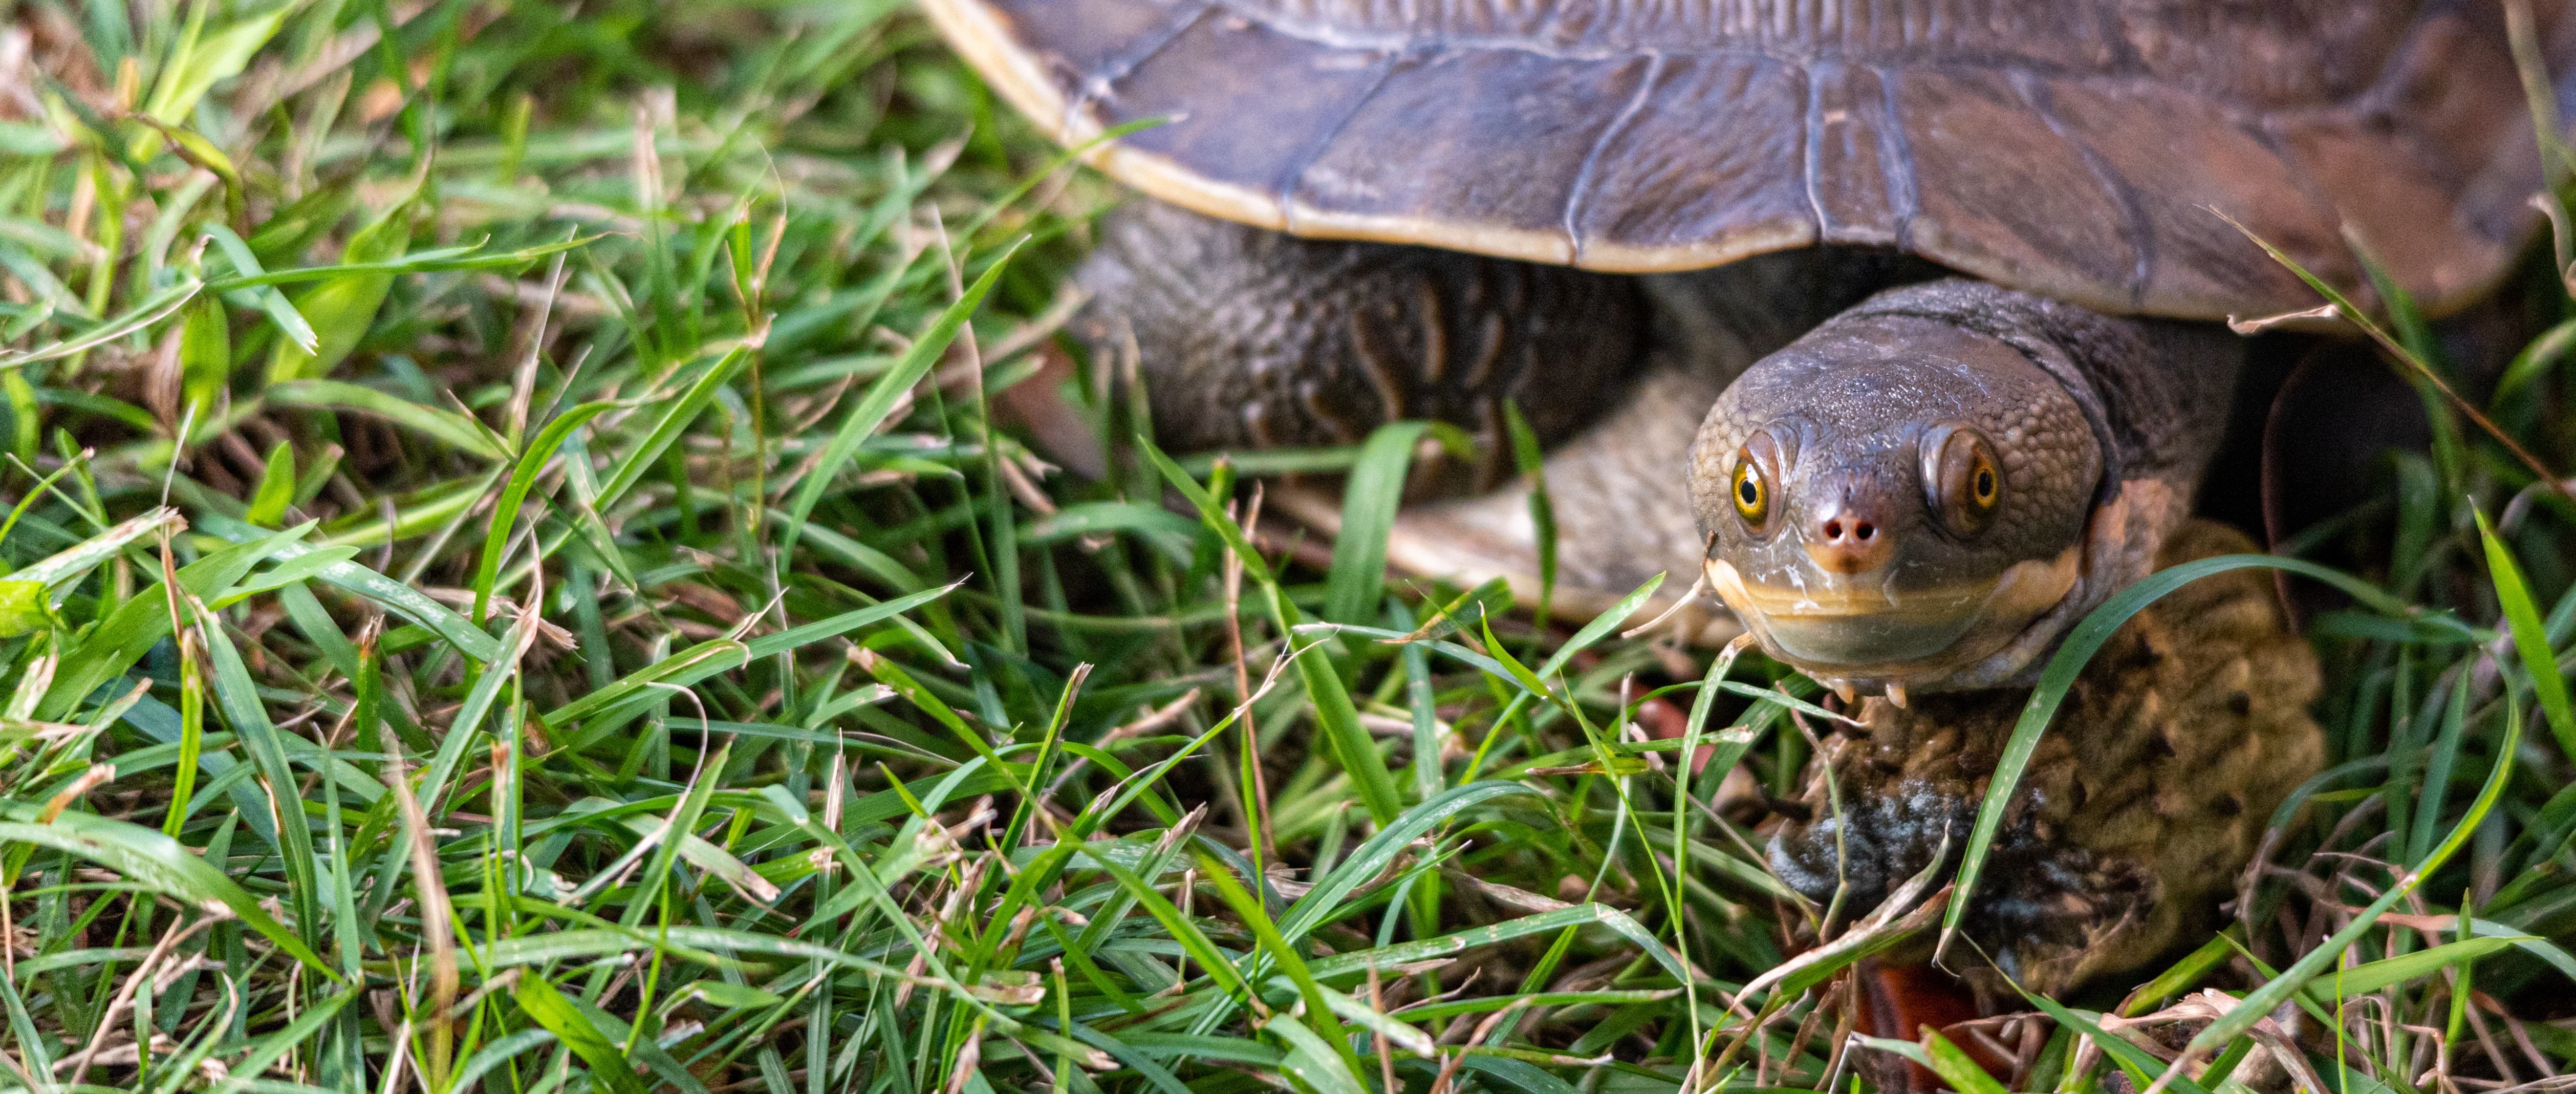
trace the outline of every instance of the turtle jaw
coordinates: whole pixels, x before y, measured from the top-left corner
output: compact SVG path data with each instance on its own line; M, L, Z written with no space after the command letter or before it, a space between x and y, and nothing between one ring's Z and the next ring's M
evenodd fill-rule
M1951 674L1988 660L2047 617L2079 586L2084 557L2080 547L2070 546L2051 558L2018 560L1996 574L1907 582L1903 569L1888 567L1853 575L1834 574L1802 558L1748 575L1727 559L1711 556L1704 564L1710 584L1771 656L1837 687L1875 692L1940 691Z

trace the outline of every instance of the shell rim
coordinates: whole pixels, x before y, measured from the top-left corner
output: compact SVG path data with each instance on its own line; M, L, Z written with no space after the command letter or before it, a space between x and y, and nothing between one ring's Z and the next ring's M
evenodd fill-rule
M1058 145L1078 150L1077 159L1151 198L1204 215L1306 238L1435 247L1501 258L1624 275L1681 273L1723 266L1759 255L1817 245L1820 233L1813 222L1758 227L1688 244L1649 248L1594 244L1579 247L1567 235L1502 228L1463 220L1355 216L1330 212L1208 177L1166 157L1102 137L1106 130L1089 112L1076 110L1041 70L1039 60L1012 35L1004 18L985 0L920 0L921 7L950 46L1009 103ZM2211 301L2134 300L2098 285L2039 277L1964 249L1941 246L1937 230L1904 251L1970 276L2111 314L2256 324L2262 328L2331 333L2353 329L2339 317L2316 318L2302 312L2253 316ZM2435 319L2488 297L2510 276L2516 263L2508 260L2448 295L2416 297L2417 311ZM2514 253L2527 249L2543 218L2535 211L2527 215ZM2339 287L2360 304L2376 306L2376 293L2362 285Z

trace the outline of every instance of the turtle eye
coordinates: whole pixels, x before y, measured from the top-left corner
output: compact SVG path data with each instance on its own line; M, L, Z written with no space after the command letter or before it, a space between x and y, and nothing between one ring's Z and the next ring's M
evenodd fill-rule
M1950 532L1963 536L1975 535L1987 527L2000 506L2006 484L2000 460L1990 440L1971 426L1944 426L1924 437L1922 474L1928 506Z
M1740 518L1750 527L1758 530L1766 521L1769 508L1768 490L1758 469L1749 461L1740 461L1733 479L1733 492L1734 504Z
M1777 445L1767 433L1758 433L1741 447L1736 455L1734 470L1730 478L1730 496L1736 513L1748 531L1758 534L1764 533L1775 505L1774 490Z

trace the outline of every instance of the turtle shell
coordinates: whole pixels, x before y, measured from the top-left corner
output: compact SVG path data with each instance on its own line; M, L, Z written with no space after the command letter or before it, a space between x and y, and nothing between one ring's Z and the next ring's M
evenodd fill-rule
M1413 243L1622 273L1698 269L1773 250L1828 243L1897 248L1992 281L2110 311L2205 319L2312 307L2318 298L2223 219L2232 218L2329 282L2368 297L2362 254L2378 262L2430 312L2461 306L2496 279L2537 220L2527 201L2543 179L2530 113L2496 0L1251 0L925 0L936 25L993 87L1053 136L1144 193L1208 214L1307 236ZM2558 0L2533 0L2535 35L2557 113L2576 111L2576 24Z

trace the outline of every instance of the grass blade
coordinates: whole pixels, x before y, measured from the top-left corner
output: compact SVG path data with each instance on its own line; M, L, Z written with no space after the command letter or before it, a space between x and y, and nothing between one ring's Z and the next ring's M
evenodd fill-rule
M1228 866L1209 856L1201 855L1201 872L1240 921L1251 930L1259 946L1296 986L1305 1003L1305 1022L1320 1025L1316 1031L1352 1073L1358 1071L1358 1062L1349 1046L1349 1035L1293 945L1286 940L1259 902L1237 882Z
M638 1078L620 1047L564 995L542 977L532 973L521 976L512 994L521 1009L584 1061L593 1080L620 1094L648 1094L648 1087Z
M605 401L582 404L548 422L522 453L492 516L472 588L476 598L470 620L479 629L487 617L493 583L497 575L501 555L516 524L518 513L537 476L571 432L617 404Z
M0 843L27 843L51 848L94 861L171 898L199 907L220 907L322 976L337 980L338 972L293 932L268 914L255 898L189 848L153 829L74 811L62 813L48 824L32 823L42 810L34 803L0 802L0 814L12 819L0 825Z
M497 462L506 456L479 425L456 412L412 402L362 385L335 380L307 378L270 384L264 391L267 401L283 405L347 411L362 414L400 425L475 456Z
M1282 918L1281 935L1292 941L1300 940L1328 919L1342 899L1364 882L1379 875L1411 843L1463 811L1505 797L1534 794L1533 789L1516 783L1489 781L1459 786L1401 812L1289 908Z
M305 1009L283 1027L261 1038L242 1059L232 1065L226 1078L214 1088L217 1094L234 1094L251 1088L269 1067L300 1047L361 993L363 985L352 984Z
M1313 643L1294 654L1295 662L1322 736L1338 765L1350 776L1372 818L1382 825L1391 822L1402 809L1400 794L1377 743L1360 723L1357 711L1324 642Z
M753 348L740 344L730 349L655 421L654 426L618 464L607 482L601 485L593 506L603 512L611 507L651 469L659 459L752 356Z
M1965 1053L1937 1031L1926 1026L1922 1031L1923 1042L1854 1035L1853 1044L1859 1047L1892 1053L1931 1070L1954 1090L1974 1094L2006 1094L2006 1088Z
M1374 618L1385 575L1387 544L1404 491L1413 450L1429 426L1423 422L1395 422L1379 427L1368 437L1346 482L1341 529L1334 539L1324 619L1337 623L1364 623Z
M2508 705L2506 732L2498 747L2497 760L2483 789L2461 820L2431 854L2411 868L2404 870L2382 895L2347 924L2276 977L2240 1000L2234 1007L2193 1037L2173 1071L2196 1053L2206 1053L2244 1033L2326 969L2377 922L2378 917L2401 902L2463 846L2497 804L2509 780L2523 728L2518 709Z
M126 337L162 322L182 309L203 286L191 278L164 289L125 312L94 327L77 337L27 351L0 354L0 369L18 368L73 356Z
M2513 936L2480 936L2337 970L2331 980L2310 981L2305 990L2312 999L2324 1006L2333 1007L2339 999L2357 997L2437 973L2446 967L2518 945L2534 936L2517 935Z
M1367 1094L1367 1089L1358 1078L1355 1063L1346 1044L1339 1039L1322 1036L1311 1030L1295 1016L1281 1013L1263 1023L1262 1029L1286 1043L1287 1051L1280 1064L1280 1068L1319 1094ZM1305 1021L1319 1020L1319 1016L1310 1013Z
M899 402L936 364L1005 271L1026 239L1011 243L970 286L917 337L892 369L875 381L832 436L819 461L796 481L780 553L792 554L803 524L845 464L855 455L860 444L883 424Z
M2546 629L2518 564L2481 511L2475 517L2490 572L2490 578L2510 631L2545 718L2563 754L2576 761L2576 710L2571 710L2569 690L2548 642Z

